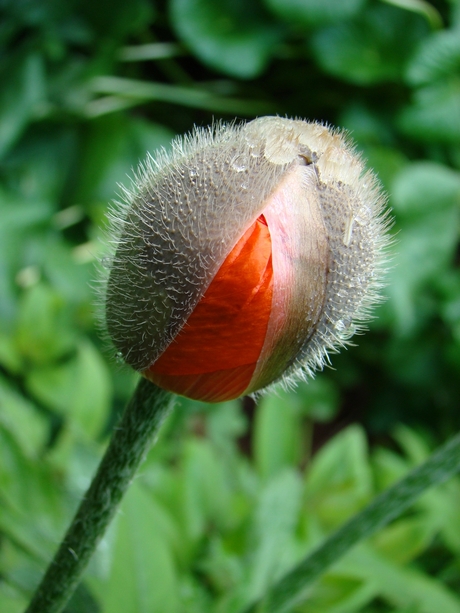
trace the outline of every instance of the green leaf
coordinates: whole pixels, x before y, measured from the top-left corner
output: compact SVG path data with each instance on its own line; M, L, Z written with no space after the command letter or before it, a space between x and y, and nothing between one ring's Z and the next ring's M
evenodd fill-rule
M20 355L16 347L14 340L11 336L4 334L0 331L0 364L6 368L11 373L17 374L20 372L22 364Z
M433 28L440 28L443 24L441 15L438 11L430 2L423 0L382 0L389 4L424 16Z
M95 599L84 583L80 583L64 609L62 613L101 613L99 604Z
M207 417L207 434L211 442L219 452L224 452L229 463L237 453L235 447L236 439L244 435L247 430L247 424L241 409L241 403L237 401L231 401L211 406L212 410Z
M386 190L390 191L395 179L401 171L408 163L407 158L399 151L390 147L371 147L364 147L364 153L367 167L374 171Z
M0 227L0 235L2 239L2 246L5 239L12 233L16 235L35 229L42 227L49 219L53 211L52 207L44 200L29 202L19 198L16 194L0 191L0 201L2 216L2 223Z
M19 186L18 192L33 206L37 207L38 211L47 203L47 208L54 211L60 202L66 202L68 197L67 188L67 181L75 167L75 152L78 144L76 130L69 126L63 126L45 125L38 122L29 129L25 138L21 139L8 156L9 174L9 180L13 187Z
M55 366L48 366L31 370L26 379L28 390L42 402L54 410L68 417L74 427L87 436L91 438L100 433L102 427L105 423L110 402L111 388L108 369L100 354L89 341L81 341L79 345L75 356L63 364Z
M401 481L375 498L365 509L346 522L322 544L272 587L262 601L254 603L244 613L255 613L261 608L267 613L284 613L303 600L312 583L322 575L347 552L349 556L340 562L342 571L356 576L356 570L352 571L351 561L356 559L357 551L361 555L364 550L363 545L357 550L351 551L354 546L367 537L371 536L401 514L431 487L445 482L460 470L460 434L456 436L439 449L423 464L414 470ZM434 610L446 610L456 612L460 605L459 600L439 583L427 581L427 577L389 564L375 555L366 555L359 568L365 578L378 579L380 588L389 600L405 606L409 604L417 604L424 613L430 613Z
M24 454L29 457L37 457L43 449L48 437L48 429L47 424L42 416L38 414L36 408L22 396L9 387L6 381L0 376L0 423L2 427L6 429L13 435L20 446Z
M339 571L329 573L322 577L309 596L308 601L308 613L311 611L317 613L325 611L328 613L352 613L365 611L370 613L371 609L363 608L378 595L376 587L372 582L366 582L359 578L356 578L345 571L343 574Z
M353 139L360 146L376 146L389 145L393 144L393 135L389 129L389 125L386 117L379 113L369 105L365 105L361 102L351 102L342 111L339 118L338 124L348 132L352 134Z
M77 350L75 369L75 379L70 401L67 405L71 419L81 431L86 433L90 438L100 434L102 428L106 421L108 411L111 401L111 386L108 368L99 351L88 341L82 341Z
M98 596L104 611L112 613L180 613L177 569L167 537L162 530L162 524L158 522L156 506L138 484L134 483L126 497L114 525L111 529L112 548L111 565L106 580L95 580L90 582Z
M285 398L272 394L262 398L258 405L253 435L253 446L255 462L259 474L265 479L269 478L285 468L296 464L300 457L301 439L300 419L292 404Z
M400 216L412 221L420 220L421 216L437 215L439 211L458 207L460 203L460 173L440 164L429 161L422 161L413 163L404 167L396 177L391 187L392 203L396 213Z
M125 2L114 0L102 0L96 5L89 0L82 0L79 9L79 18L83 17L85 23L90 25L97 37L104 36L109 40L116 39L122 39L130 34L134 34L146 27L153 20L154 12L154 5L146 0L132 0L129 2Z
M416 53L407 66L406 75L407 82L412 85L423 85L446 77L457 72L460 68L460 37L458 31L450 31L445 31L436 33L427 38L422 40L420 45Z
M460 516L458 512L460 501L460 484L458 479L445 485L443 492L443 496L439 499L433 496L430 502L434 511L436 512L436 516L441 537L451 551L455 553L458 557L460 554Z
M31 54L27 56L9 64L8 68L4 67L2 77L3 85L0 92L0 156L3 156L18 138L31 119L40 112L40 107L44 104L45 90L45 79L43 62L41 56L37 54ZM8 70L8 79L4 73Z
M306 494L310 510L316 514L323 525L331 527L337 525L346 517L359 510L369 499L373 492L372 481L368 460L366 439L363 430L356 426L350 426L332 439L315 455L310 468L306 476Z
M376 584L379 595L392 605L404 607L413 606L418 613L433 613L433 611L441 611L445 613L457 613L460 609L460 599L452 592L439 582L416 570L393 564L372 551L370 547L360 546L348 555L340 565L341 571L360 579Z
M399 444L408 458L412 463L414 465L420 464L428 458L430 454L430 448L426 441L422 436L411 429L401 424L396 430L394 434L394 438Z
M421 24L410 14L382 4L366 8L354 21L345 22L320 30L314 34L311 40L312 50L317 63L328 73L356 84L369 86L378 83L398 80L403 70L405 60L411 53L421 34Z
M297 386L288 396L288 401L291 406L299 411L301 415L305 415L314 421L323 422L331 421L338 412L340 399L337 385L334 380L324 375L310 380L306 383L301 382Z
M94 278L95 273L93 261L97 252L97 246L93 247L92 243L84 243L71 250L66 242L57 236L52 236L48 242L43 241L42 264L43 272L50 284L68 303L78 307L77 315L86 316L92 325L94 321L94 295L90 283ZM55 217L55 221L65 219L65 214L59 217Z
M2 582L0 585L0 610L4 613L22 613L25 609L27 607L28 601L26 597L18 591Z
M21 586L30 591L35 587L39 578L39 574L53 552L55 545L51 540L60 536L57 532L53 533L51 539L48 530L44 530L43 526L31 525L31 518L35 522L41 522L42 518L35 508L33 513L26 514L22 509L16 507L7 496L1 496L0 523L0 531L2 535L2 554L0 558L0 574L11 577L20 573L24 569L24 580L20 582Z
M36 560L45 561L51 554L68 518L68 510L65 505L68 501L64 500L60 481L54 471L46 461L26 457L18 443L10 433L0 425L0 532Z
M224 467L220 459L208 441L190 439L185 443L183 455L181 475L178 494L179 511L178 520L192 546L196 544L205 533L208 525L225 526L231 517L231 498Z
M74 342L74 334L68 319L69 314L65 309L65 305L60 295L43 283L39 283L25 290L20 303L15 337L17 345L24 359L37 364L45 364L63 356L73 348Z
M421 293L426 284L441 276L446 266L453 256L458 239L458 232L460 193L460 173L436 163L426 161L407 165L395 179L392 188L394 208L400 219L401 230L394 260L395 266L388 275L388 287L387 292L391 298L387 308L392 311L399 333L411 334L423 323L424 313L420 307Z
M266 67L274 48L281 38L281 29L266 14L257 1L248 3L243 0L226 0L216 3L211 0L174 0L170 3L172 23L178 35L189 48L205 63L217 70L236 77L247 79L260 75Z
M106 93L112 95L119 96L138 104L153 100L216 112L246 115L269 112L274 109L270 104L262 100L256 100L225 97L214 93L203 86L184 86L172 85L159 82L149 82L113 76L101 76L94 79L91 84L91 89L96 93ZM86 116L92 118L101 116L107 112L105 97L90 101L85 109ZM120 110L115 103L115 109L109 103L109 112Z
M119 115L110 115L96 119L91 122L86 131L81 152L81 170L78 176L78 185L74 197L76 201L88 202L101 201L105 203L111 201L119 190L117 185L121 182L125 183L128 176L132 177L134 168L145 159L147 152L152 154L162 147L168 147L175 134L163 126L137 118L130 118Z
M452 21L452 25L457 28L460 26L460 6L458 2L456 3L452 3L451 5L450 16Z
M335 0L324 0L320 2L316 0L265 0L266 6L282 19L306 26L315 26L328 23L340 21L351 18L360 12L365 4L365 0L342 0L338 2Z
M395 563L404 564L415 558L423 552L433 540L438 531L438 527L424 517L412 517L398 520L380 532L373 540L373 545L381 555Z
M285 469L274 476L263 489L254 511L249 539L250 555L247 584L245 588L245 596L249 600L262 596L265 590L284 572L292 565L298 554L295 535L300 515L302 496L302 482L299 475L290 469Z
M458 238L458 226L460 212L457 207L451 207L413 220L403 228L396 258L397 265L388 275L389 282L387 292L390 297L388 308L392 313L396 333L405 337L413 336L433 313L426 298L433 294L432 284L443 274L446 267L453 258ZM421 346L416 350L422 355ZM411 374L416 377L416 370ZM412 371L408 366L406 372Z
M423 323L427 315L421 311L421 301L429 283L434 281L445 269L453 257L458 238L458 226L460 211L453 208L437 211L428 217L424 216L420 220L412 222L404 227L397 249L396 265L388 274L388 281L387 294L390 298L388 307L392 313L395 334L407 337L414 334Z
M0 321L9 326L8 332L11 333L12 322L16 321L18 308L17 301L17 285L15 278L19 271L25 267L30 266L31 277L37 276L38 272L34 262L29 258L33 249L37 242L37 235L42 236L41 232L48 222L52 211L49 203L38 200L29 203L16 195L0 190L0 209L2 221L0 225L0 294L2 298L0 302ZM18 245L24 245L23 249L18 249Z
M183 55L184 52L180 45L173 43L147 43L149 44L131 45L120 48L119 53L119 60L127 62L132 62L167 59Z
M418 141L436 143L441 143L457 145L460 139L460 82L455 78L438 81L432 85L426 86L415 92L413 103L401 112L397 120L402 131Z

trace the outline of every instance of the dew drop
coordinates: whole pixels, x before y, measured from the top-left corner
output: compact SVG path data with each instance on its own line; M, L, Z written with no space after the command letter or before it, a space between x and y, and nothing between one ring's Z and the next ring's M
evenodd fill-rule
M230 164L231 168L235 171L238 172L244 172L247 168L245 161L242 156L235 156L232 160Z
M368 224L372 216L372 212L369 206L363 206L359 209L358 213L355 218L356 223L361 226Z
M255 143L251 141L247 141L247 143L249 150L249 155L253 158L257 158L261 157L261 151L260 146Z

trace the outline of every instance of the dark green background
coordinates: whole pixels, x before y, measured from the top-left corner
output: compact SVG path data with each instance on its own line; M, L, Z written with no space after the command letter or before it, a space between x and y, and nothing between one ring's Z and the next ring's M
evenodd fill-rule
M182 400L134 485L69 609L75 613L237 613L332 529L460 428L460 340L459 210L460 198L460 4L457 0L426 2L343 0L131 0L75 1L4 0L0 2L0 606L1 613L21 612L94 470L110 428L133 387L135 378L104 351L95 323L95 265L103 253L103 227L106 210L147 152L169 144L173 135L219 120L247 119L266 114L306 118L346 128L389 193L396 239L384 304L356 346L332 358L332 366L297 391L264 398L256 408L250 400L213 406ZM304 613L460 613L460 484L455 481L423 497L417 508L356 550L322 579L296 611Z

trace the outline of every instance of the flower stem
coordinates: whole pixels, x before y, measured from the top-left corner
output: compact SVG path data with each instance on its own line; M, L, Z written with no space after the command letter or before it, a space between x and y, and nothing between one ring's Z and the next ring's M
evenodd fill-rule
M76 588L89 561L114 514L123 496L156 436L164 419L173 405L174 395L161 389L145 379L141 379L116 428L95 476L53 560L50 564L25 613L60 613Z
M406 510L422 494L429 488L445 481L460 471L460 433L434 453L426 462L412 471L403 479L379 495L364 510L353 517L331 535L316 549L292 570L278 581L261 600L246 609L244 613L286 613L305 598L306 590L337 561L358 542L372 535Z

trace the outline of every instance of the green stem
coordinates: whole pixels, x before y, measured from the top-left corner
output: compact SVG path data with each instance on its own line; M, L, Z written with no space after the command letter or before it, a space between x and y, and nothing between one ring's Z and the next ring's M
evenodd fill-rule
M172 407L174 396L170 393L160 389L145 379L141 379L116 428L96 474L55 556L25 613L60 613L76 588L89 561L114 514L123 496L156 436L165 417Z
M246 609L245 613L284 613L292 610L294 606L303 600L307 589L336 562L358 542L372 535L406 510L423 493L432 486L443 482L460 471L460 434L439 449L423 464L414 470L406 477L379 495L361 512L353 517L330 536L322 544L272 587L264 598Z

